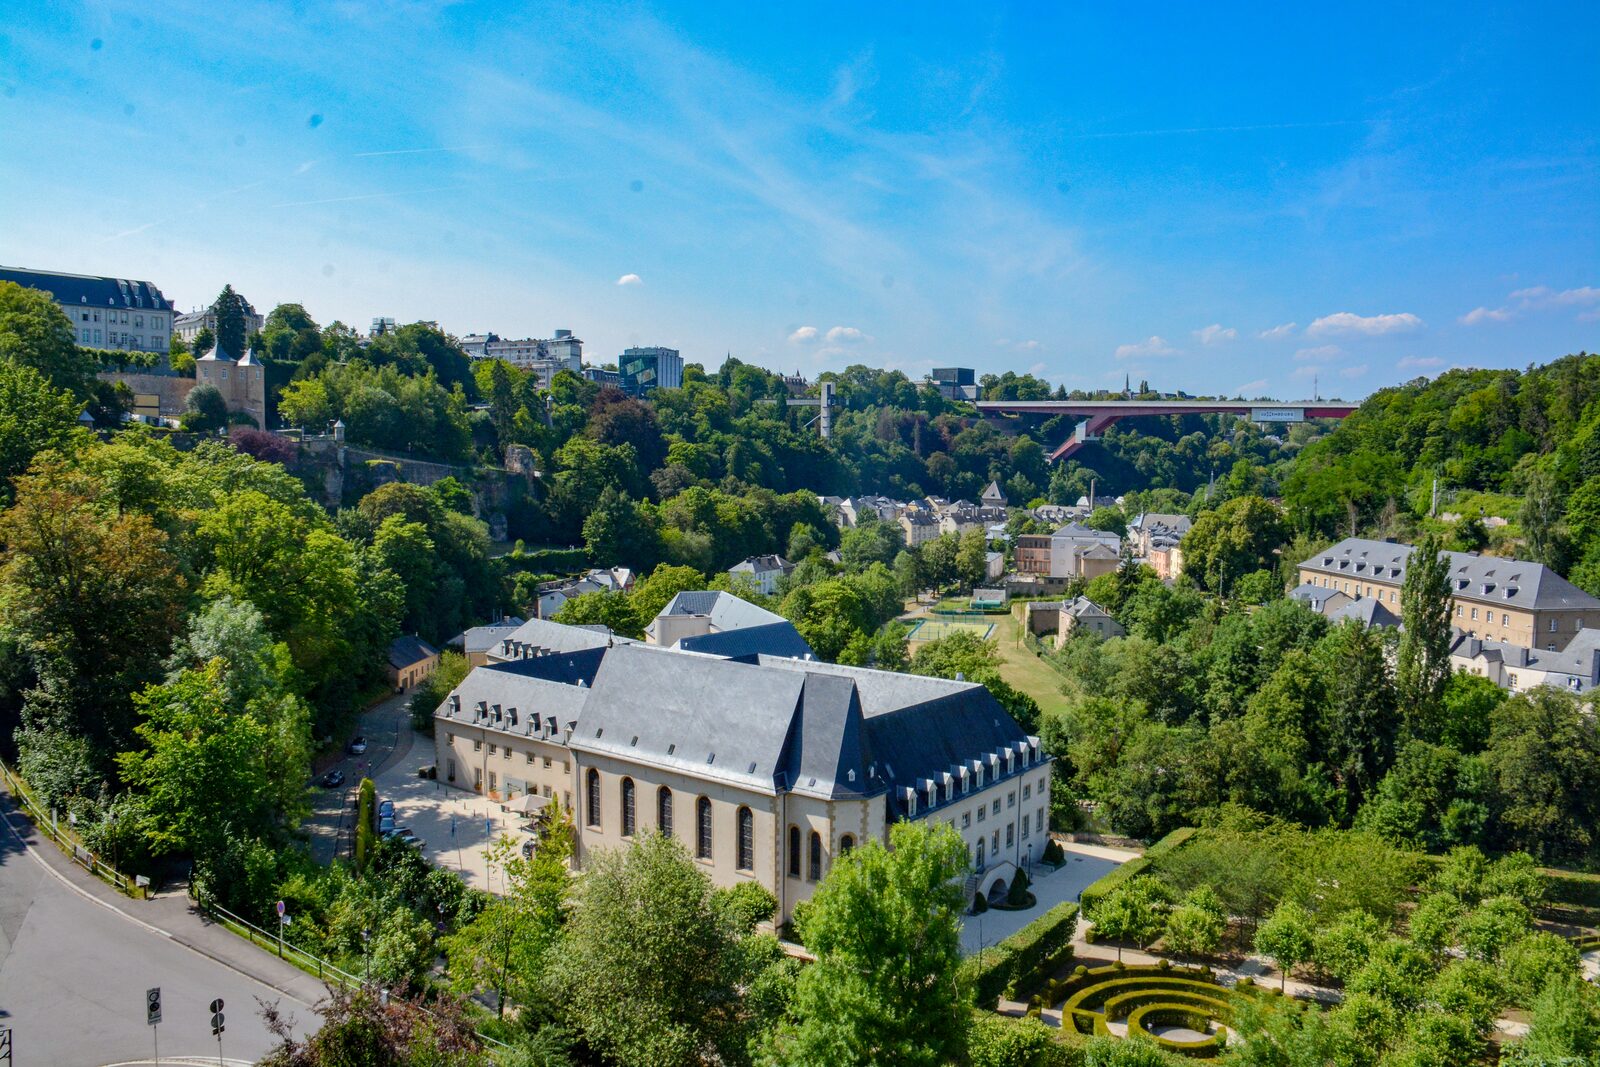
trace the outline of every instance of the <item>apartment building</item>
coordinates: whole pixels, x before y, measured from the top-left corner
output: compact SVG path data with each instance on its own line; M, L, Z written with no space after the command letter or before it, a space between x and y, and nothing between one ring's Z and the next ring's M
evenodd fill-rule
M215 312L209 307L178 315L173 322L172 332L186 343L191 343L203 328L216 335L217 323ZM263 330L265 319L249 301L240 294L239 299L244 321L244 336L248 339Z
M169 350L174 315L173 306L151 282L100 276L89 276L0 266L0 280L46 292L70 319L77 344L90 348L165 353Z
M540 389L548 390L555 375L564 369L578 375L582 374L582 342L567 329L558 329L550 339L504 339L493 333L469 335L460 339L462 350L472 359L500 359L534 375Z
M1584 592L1541 563L1475 554L1445 551L1449 564L1452 625L1471 637L1549 651L1561 651L1587 627L1600 627L1600 600ZM1372 598L1397 617L1402 615L1400 594L1411 546L1390 541L1348 538L1298 564L1300 583L1341 592L1356 600Z

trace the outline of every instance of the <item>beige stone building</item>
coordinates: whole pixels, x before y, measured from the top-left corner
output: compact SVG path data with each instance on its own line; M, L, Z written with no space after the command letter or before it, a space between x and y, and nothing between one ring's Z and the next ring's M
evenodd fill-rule
M196 360L196 385L207 384L215 386L221 394L229 412L247 414L258 428L266 430L266 387L264 379L264 367L250 349L236 359L218 347Z
M1104 609L1086 597L1080 596L1061 605L1057 629L1057 646L1061 646L1080 630L1093 633L1102 639L1125 636L1126 629Z
M539 807L558 795L574 816L577 863L650 829L678 837L718 887L754 880L775 894L780 922L813 893L837 856L866 841L884 841L893 821L923 819L950 823L966 842L972 864L967 893L1003 894L1019 870L1040 856L1047 841L1050 759L981 685L826 664L803 658L755 653L740 660L628 641L539 621L529 640L507 640L489 664L473 671L435 713L441 776L450 786ZM588 646L536 654L557 645Z
M1472 637L1550 651L1562 651L1585 628L1600 627L1600 600L1578 589L1548 567L1533 562L1468 553L1446 552L1449 561L1452 626ZM1401 616L1400 592L1411 546L1388 541L1348 538L1299 564L1300 583L1337 591L1357 600L1371 597L1396 616Z

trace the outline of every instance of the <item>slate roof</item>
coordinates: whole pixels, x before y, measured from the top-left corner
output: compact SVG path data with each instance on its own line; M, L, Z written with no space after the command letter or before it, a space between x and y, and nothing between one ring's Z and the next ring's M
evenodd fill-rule
M1187 514L1154 513L1142 513L1129 523L1129 530L1139 530L1163 528L1181 535L1188 532L1193 522Z
M467 654L497 651L502 641L513 633L526 622L521 617L511 616L499 622L472 627L450 639L448 644L453 647L459 647Z
M762 654L792 658L815 658L815 652L790 622L785 620L775 623L681 638L673 647L683 650L750 662Z
M485 709L488 725L529 736L562 736L568 725L577 721L585 705L595 675L605 654L604 648L571 654L553 655L475 668L440 706L437 713L452 719L483 722ZM500 718L494 718L495 705L500 708Z
M542 619L532 619L523 623L501 640L508 640L530 646L540 654L568 652L605 647L609 642L629 640L615 637L603 627L573 626ZM498 648L490 650L499 654Z
M1071 601L1063 605L1061 610L1075 618L1098 617L1111 618L1110 614L1100 606L1084 596L1078 596Z
M1535 562L1457 552L1442 552L1449 560L1452 595L1460 599L1508 606L1526 610L1600 609L1600 601L1568 582L1549 568ZM1300 563L1301 568L1343 579L1361 579L1396 584L1402 582L1412 545L1361 538L1348 538Z
M1395 628L1400 625L1399 617L1377 601L1376 597L1360 597L1340 606L1326 615L1330 622L1335 624L1348 620L1356 620L1369 627Z
M151 282L40 271L18 268L0 267L0 281L7 281L48 292L59 304L92 307L139 308L172 311L172 305Z
M415 635L403 635L396 638L390 644L387 655L390 665L398 670L404 669L438 654L439 651Z
M1289 598L1305 603L1313 610L1320 614L1324 612L1326 603L1335 597L1349 599L1349 595L1337 590L1314 585L1310 583L1305 583L1292 590L1287 594Z
M731 630L745 627L762 626L785 621L783 617L724 591L697 590L680 592L664 607L658 616L709 616L712 626L719 630Z
M790 565L778 555L760 555L749 557L729 568L729 573L748 573L758 575L776 572L782 573L790 569Z
M1580 691L1600 684L1600 629L1586 628L1573 638L1564 651L1555 652L1473 637L1460 630L1452 631L1451 655L1471 660L1480 658L1488 662L1500 662L1510 669L1530 669L1564 676L1566 686Z

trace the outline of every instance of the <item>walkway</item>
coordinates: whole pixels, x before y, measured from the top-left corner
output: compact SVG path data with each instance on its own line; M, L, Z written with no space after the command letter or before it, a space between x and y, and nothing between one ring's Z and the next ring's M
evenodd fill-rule
M347 855L353 843L355 804L360 781L364 777L374 777L408 757L414 735L406 706L412 694L408 691L388 697L361 714L356 732L367 739L368 750L360 756L349 755L342 747L334 759L319 762L313 787L312 814L303 825L310 838L311 854L320 865L329 865L336 856ZM336 767L346 774L345 784L335 790L320 786L321 775Z
M991 909L981 914L964 916L962 920L961 948L964 955L975 955L983 948L994 945L1022 929L1059 903L1078 900L1085 888L1117 867L1123 860L1094 855L1080 851L1086 846L1069 846L1064 865L1053 872L1037 865L1030 888L1037 900L1035 907L1022 911Z

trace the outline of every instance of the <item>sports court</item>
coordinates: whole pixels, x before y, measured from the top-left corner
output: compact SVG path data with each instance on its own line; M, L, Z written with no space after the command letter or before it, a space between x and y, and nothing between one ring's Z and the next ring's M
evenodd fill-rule
M995 629L995 624L990 618L980 614L931 615L915 622L908 634L908 640L918 642L939 640L960 632L970 632L984 640L990 639Z

